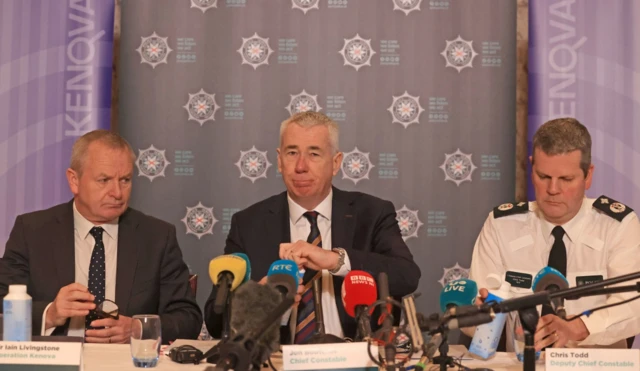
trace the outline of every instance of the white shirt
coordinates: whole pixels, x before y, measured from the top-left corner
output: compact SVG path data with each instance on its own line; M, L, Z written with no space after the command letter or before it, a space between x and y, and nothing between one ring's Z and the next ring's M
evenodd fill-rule
M636 214L632 211L620 221L593 206L595 202L606 206L615 202L603 196L597 199L584 199L581 208L574 218L562 226L566 233L563 238L567 253L567 278L570 287L596 280L615 277L640 270L640 223ZM470 278L476 281L479 287L487 287L487 274L494 273L506 279L507 275L533 277L548 264L549 255L555 238L550 234L555 225L545 220L535 201L523 205L523 212L495 218L493 212L489 215L475 244L470 273ZM596 312L588 317L581 317L591 334L577 346L609 345L640 333L640 300ZM588 297L573 301L565 301L565 307L568 315L575 314L607 304L622 301L638 294L624 293L606 296ZM512 297L531 294L531 280L511 287ZM506 203L500 207L506 209L515 207ZM511 346L512 342L508 340L507 345Z
M74 227L75 282L87 287L88 285L88 273L91 257L95 243L93 236L89 232L95 225L89 221L78 211L74 201L73 205ZM102 236L105 252L105 299L115 301L115 294L117 259L118 218L108 223L99 226L105 229ZM83 336L84 332L84 317L73 317L70 323L69 330L69 336ZM45 329L46 315L51 303L44 309L41 334L49 336L56 328Z
M315 211L319 213L317 220L322 240L322 248L326 250L332 250L331 231L332 199L333 194L331 190L329 194L314 210L307 210L297 204L288 196L288 200L290 220L290 236L292 243L299 240L306 241L311 229L311 225L308 220L303 214L308 211ZM334 335L342 338L344 336L338 312L335 296L333 282L333 275L327 270L322 270L322 300L323 318L325 329L325 333ZM350 261L346 254L344 264L341 268L335 275L343 277L351 270Z

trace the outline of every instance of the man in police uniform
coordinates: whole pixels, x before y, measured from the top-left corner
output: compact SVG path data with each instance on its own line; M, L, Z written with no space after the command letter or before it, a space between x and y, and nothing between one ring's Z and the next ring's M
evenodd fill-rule
M546 122L536 133L533 140L532 179L537 201L504 204L497 207L489 215L475 244L469 278L476 281L479 287L487 287L486 280L488 274L499 274L512 285L512 292L515 296L530 294L532 279L538 271L548 265L563 273L571 286L590 283L640 270L640 221L631 208L606 196L593 199L585 198L585 191L591 187L594 167L591 161L591 136L586 128L574 118L563 118ZM626 347L624 339L640 333L640 300L595 312L590 316L567 322L553 314L542 315L535 336L536 348L574 346L603 346ZM589 297L565 302L568 317L599 306L627 299L637 294L626 293L606 296ZM481 289L481 296L486 297L487 291Z

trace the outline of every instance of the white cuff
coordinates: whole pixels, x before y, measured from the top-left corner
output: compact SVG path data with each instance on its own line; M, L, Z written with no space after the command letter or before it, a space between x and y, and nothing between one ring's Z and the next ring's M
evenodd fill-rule
M45 329L46 323L46 318L47 312L50 307L53 303L49 303L43 312L41 330L41 336L49 336L52 334L56 327L55 326L48 329Z
M348 273L351 271L350 259L349 258L348 254L345 249L344 252L345 250L344 263L340 269L335 273L333 273L329 272L334 276L344 277Z

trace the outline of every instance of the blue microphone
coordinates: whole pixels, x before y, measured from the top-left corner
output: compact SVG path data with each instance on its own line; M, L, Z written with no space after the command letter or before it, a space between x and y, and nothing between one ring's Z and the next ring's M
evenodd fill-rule
M477 282L469 279L460 279L458 280L452 281L445 285L440 294L439 300L441 311L445 312L453 307L470 305L474 305L478 292Z
M243 284L251 279L251 268L250 261L247 255L243 253L236 252L231 254L239 257L245 260L246 264L246 271L245 276L242 282Z
M269 285L274 287L281 292L284 297L290 296L292 297L296 295L297 291L299 277L300 277L297 264L291 260L278 260L272 263L267 274L267 282Z
M534 278L532 288L535 293L546 291L552 292L569 288L569 283L562 273L551 267L547 266L540 270ZM564 319L566 318L566 311L564 307L564 300L561 298L552 299L552 304L555 311L558 316Z

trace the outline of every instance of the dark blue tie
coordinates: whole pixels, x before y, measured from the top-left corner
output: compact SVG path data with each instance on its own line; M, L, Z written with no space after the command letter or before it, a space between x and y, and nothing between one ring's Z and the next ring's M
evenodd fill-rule
M102 227L93 227L89 233L93 236L95 243L92 254L88 274L88 289L95 297L94 303L97 305L101 303L105 300L105 251L102 236L104 231ZM85 326L87 329L91 329L90 323L98 318L95 312L91 311L85 320Z
M316 329L315 306L313 300L313 292L312 288L313 280L317 279L321 279L321 273L307 268L304 275L303 282L305 286L298 308L298 313L295 338L294 340L295 344L304 344L310 339ZM319 214L315 211L308 211L303 214L308 220L310 224L310 232L307 239L307 242L322 249L322 242L317 219Z

